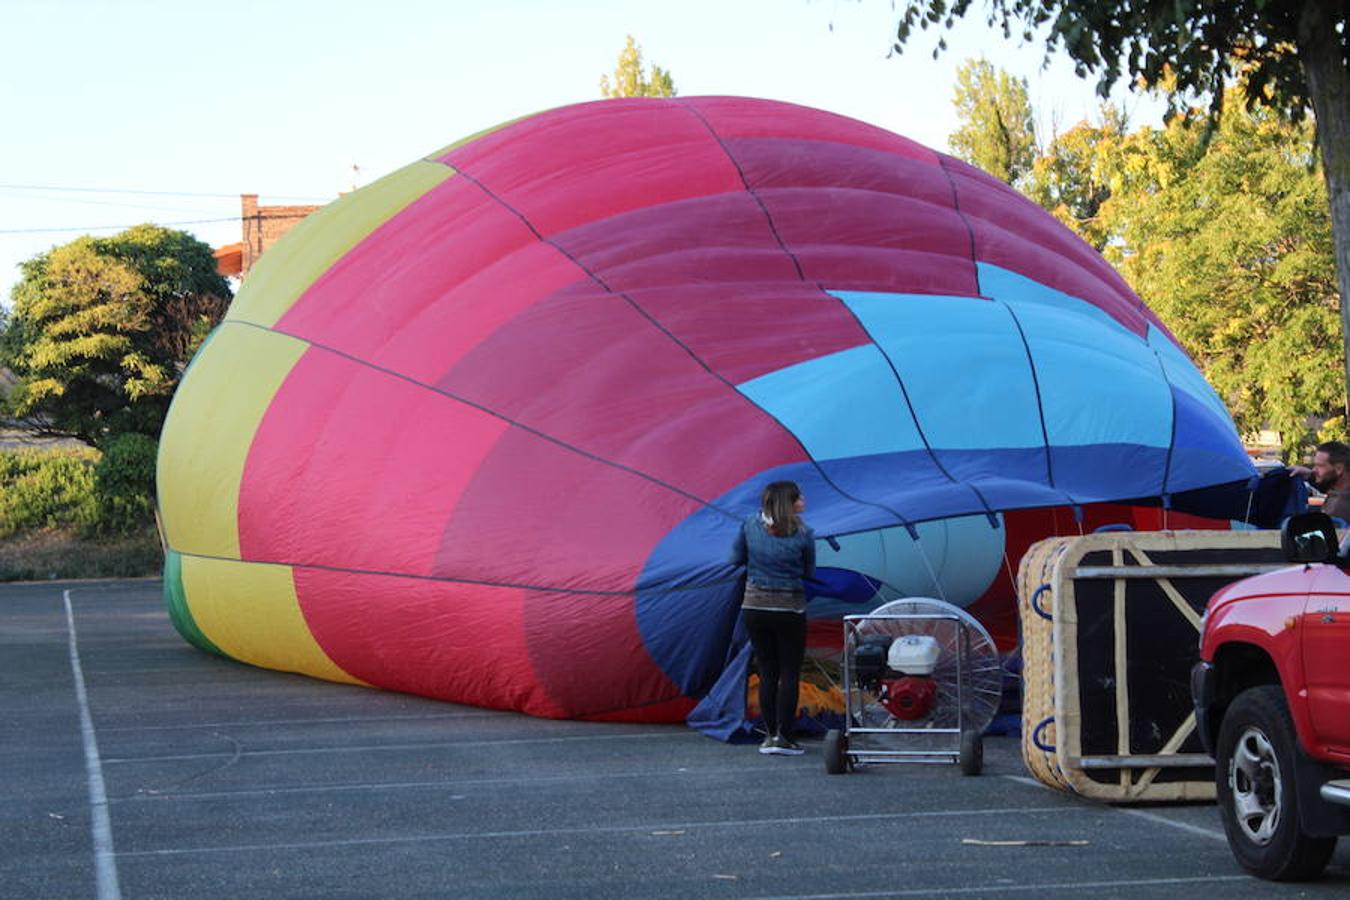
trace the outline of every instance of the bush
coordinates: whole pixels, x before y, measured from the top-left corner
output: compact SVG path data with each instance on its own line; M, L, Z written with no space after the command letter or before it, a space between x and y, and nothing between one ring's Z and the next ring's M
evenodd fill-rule
M94 496L94 468L99 454L90 449L0 451L0 538L27 531L74 526L80 528L89 527L96 519Z
M157 449L156 440L142 434L124 433L109 440L94 472L93 495L95 510L94 532L103 535L127 535L141 530L154 521L154 485Z

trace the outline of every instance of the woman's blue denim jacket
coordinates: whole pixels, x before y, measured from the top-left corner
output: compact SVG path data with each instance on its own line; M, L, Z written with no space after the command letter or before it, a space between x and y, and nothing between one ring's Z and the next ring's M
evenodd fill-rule
M815 539L813 530L804 527L793 535L782 537L770 534L758 513L747 519L739 530L731 551L730 562L734 565L746 565L748 581L763 587L781 589L802 589L802 579L813 577L815 570Z

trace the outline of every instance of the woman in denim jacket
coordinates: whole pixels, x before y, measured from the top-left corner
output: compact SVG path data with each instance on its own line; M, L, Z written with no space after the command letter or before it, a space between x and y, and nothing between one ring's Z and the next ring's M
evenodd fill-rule
M807 629L803 580L815 575L815 533L800 520L806 503L797 484L787 481L770 483L763 491L760 512L746 520L739 531L731 552L731 564L747 566L747 580L742 606L745 625L753 647L760 679L759 700L767 734L758 751L764 754L799 755L804 751L788 734L796 718L800 672L804 657Z

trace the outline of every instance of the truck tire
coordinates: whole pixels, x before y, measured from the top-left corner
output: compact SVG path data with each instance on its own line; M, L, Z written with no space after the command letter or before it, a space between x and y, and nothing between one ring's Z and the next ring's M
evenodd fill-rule
M1224 715L1216 744L1216 779L1217 801L1230 848L1239 865L1258 877L1286 882L1316 878L1326 865L1336 845L1336 838L1317 838L1304 834L1299 827L1295 765L1297 738L1281 687L1274 684L1247 689L1236 697Z

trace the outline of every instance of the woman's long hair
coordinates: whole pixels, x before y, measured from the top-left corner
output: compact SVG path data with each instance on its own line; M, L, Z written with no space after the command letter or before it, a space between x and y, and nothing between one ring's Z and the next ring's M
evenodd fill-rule
M770 532L777 536L788 536L796 533L802 526L801 520L795 509L795 504L801 496L801 491L797 484L791 481L779 481L768 484L762 493L761 504L761 513Z

